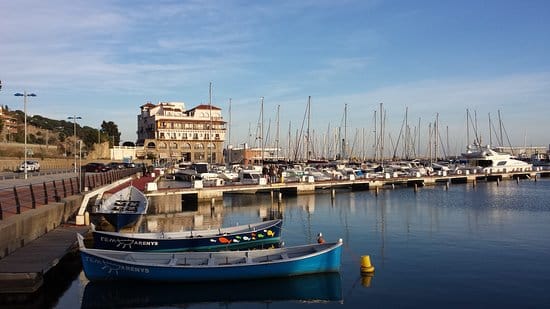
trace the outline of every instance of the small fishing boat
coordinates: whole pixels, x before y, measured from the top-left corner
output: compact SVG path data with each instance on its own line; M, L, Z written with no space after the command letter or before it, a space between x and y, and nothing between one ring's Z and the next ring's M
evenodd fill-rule
M341 265L342 239L337 242L277 248L239 251L201 252L132 252L85 248L83 235L77 234L83 269L86 276L90 281L113 280L136 280L170 282L186 282L255 279L294 276L308 274L331 272L339 272Z
M118 191L99 203L97 214L101 214L109 223L115 227L116 231L118 231L123 228L133 225L144 214L146 214L148 207L148 200L141 190L131 185Z
M195 230L176 232L140 233L125 233L101 231L95 230L95 226L92 225L94 244L94 248L101 249L128 251L202 251L225 250L255 247L280 242L282 220L278 219L245 225L204 230Z
M145 307L149 308L168 307L191 307L191 304L204 303L223 303L225 307L234 307L238 308L244 305L250 306L250 302L259 303L269 303L283 301L297 301L303 303L318 303L339 302L343 300L341 278L339 273L335 272L288 277L251 280L179 283L171 282L167 283L159 282L152 284L141 281L96 281L87 283L84 290L81 308L85 309L100 308L104 309L107 303L109 308L130 308Z

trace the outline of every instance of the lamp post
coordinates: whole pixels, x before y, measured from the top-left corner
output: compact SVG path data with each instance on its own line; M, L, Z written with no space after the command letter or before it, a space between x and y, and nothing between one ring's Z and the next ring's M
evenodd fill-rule
M25 90L24 93L15 93L14 96L23 96L24 98L24 178L27 179L28 177L28 173L27 168L28 170L27 161L27 113L26 108L27 100L27 96L36 97L36 94L32 93L28 94Z
M73 120L74 126L74 172L77 173L77 156L78 158L77 151L77 143L76 124L76 120L78 119L82 119L82 117L74 115L75 116L70 116L67 118Z

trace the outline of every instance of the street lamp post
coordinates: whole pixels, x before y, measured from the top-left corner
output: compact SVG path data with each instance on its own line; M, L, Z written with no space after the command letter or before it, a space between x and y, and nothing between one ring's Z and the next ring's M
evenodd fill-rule
M74 172L77 173L77 156L78 158L77 149L77 140L76 127L76 123L77 119L82 119L82 117L74 115L75 116L70 116L67 118L73 120L74 126L74 167Z
M27 113L26 109L27 101L27 96L36 97L36 94L32 93L28 94L25 90L24 93L15 93L14 96L23 96L24 98L24 178L27 179L28 177L28 173L27 168L28 170L27 161Z

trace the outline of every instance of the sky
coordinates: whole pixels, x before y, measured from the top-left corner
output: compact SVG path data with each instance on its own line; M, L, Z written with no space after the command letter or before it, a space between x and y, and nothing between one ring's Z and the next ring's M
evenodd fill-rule
M28 99L27 112L59 120L80 115L79 124L98 128L103 121L114 121L122 132L121 140L136 142L137 118L142 104L175 101L185 103L186 108L210 103L208 85L212 84L212 105L220 107L231 133L231 144L254 143L262 110L265 140L274 141L278 126L281 144L305 126L307 102L310 96L310 131L313 139L334 141L337 127L354 147L373 148L375 131L380 132L380 120L374 121L375 111L378 118L382 102L386 148L401 147L405 124L420 137L419 150L427 150L431 128L437 119L440 140L445 140L449 153L460 153L472 141L475 127L484 144L496 143L500 127L504 129L505 145L549 146L550 116L550 1L476 0L450 1L347 0L233 1L103 1L20 0L0 2L0 79L3 85L0 95L0 104L23 110L23 99L12 94L25 91L38 95ZM467 110L471 119L467 125Z

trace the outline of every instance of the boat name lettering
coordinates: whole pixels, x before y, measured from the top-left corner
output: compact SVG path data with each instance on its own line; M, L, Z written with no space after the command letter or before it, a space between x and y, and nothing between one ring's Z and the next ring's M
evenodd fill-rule
M149 269L147 268L146 268L131 266L124 265L119 269L132 272L147 273L149 273Z
M157 246L159 245L158 241L135 240L130 240L130 241L119 239L109 237L101 236L100 239L101 242L110 243L118 243L124 245L122 246L127 246L131 247L131 245L150 246Z
M144 246L158 246L158 241L142 241L134 240L133 244Z
M114 273L118 274L118 271L122 271L120 270L126 271L144 273L149 273L150 271L148 268L132 266L130 265L121 265L112 263L107 261L92 257L86 256L85 259L88 262L96 264L101 264L105 266L103 266L107 271L109 273Z

